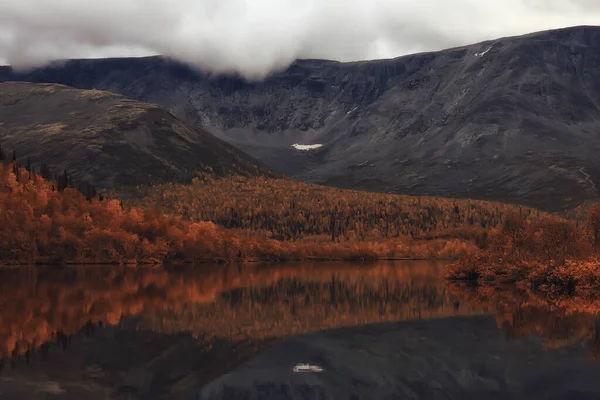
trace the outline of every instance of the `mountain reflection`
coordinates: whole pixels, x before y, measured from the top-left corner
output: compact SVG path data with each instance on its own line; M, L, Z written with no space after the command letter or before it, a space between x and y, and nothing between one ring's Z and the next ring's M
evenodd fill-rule
M69 335L82 331L92 333L98 323L122 324L165 333L189 332L202 339L253 340L275 339L318 330L378 322L472 314L474 310L459 306L441 279L445 265L438 262L413 262L409 263L347 264L302 264L271 267L251 265L205 266L193 268L137 268L96 266L11 269L0 270L0 358L12 358L36 349L49 341L57 341L65 346Z

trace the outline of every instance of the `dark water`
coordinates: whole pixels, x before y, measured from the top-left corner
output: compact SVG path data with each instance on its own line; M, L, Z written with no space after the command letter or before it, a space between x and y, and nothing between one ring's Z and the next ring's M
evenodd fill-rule
M0 399L22 398L123 399L186 398L195 399L284 398L600 398L600 326L597 319L600 303L586 299L548 299L525 289L477 287L446 283L443 278L444 262L398 262L363 265L338 263L280 265L276 267L244 265L156 268L138 268L103 266L14 268L0 271ZM303 361L319 364L325 371L317 374L292 373L293 365Z

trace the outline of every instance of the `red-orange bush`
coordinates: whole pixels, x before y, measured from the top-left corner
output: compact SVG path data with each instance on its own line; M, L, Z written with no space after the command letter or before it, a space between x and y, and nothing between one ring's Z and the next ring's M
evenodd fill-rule
M597 230L599 221L600 209L593 208L589 212L588 223L578 227L576 222L552 215L544 215L532 220L519 215L509 215L501 226L491 236L489 248L459 260L451 266L448 274L450 278L459 279L498 281L525 282L537 288L546 290L571 292L600 287L600 261L596 258L598 243Z

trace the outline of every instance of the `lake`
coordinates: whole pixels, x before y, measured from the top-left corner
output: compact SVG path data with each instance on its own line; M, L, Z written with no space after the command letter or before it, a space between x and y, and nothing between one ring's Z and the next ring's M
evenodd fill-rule
M600 303L587 299L566 298L548 299L525 288L474 286L446 282L443 278L446 263L429 261L371 263L307 263L275 265L215 265L159 267L77 266L12 268L0 269L0 398L132 399L289 399L457 398L462 399L509 398L600 398L600 323L597 317ZM295 373L292 368L301 361L320 366L324 371L316 373Z

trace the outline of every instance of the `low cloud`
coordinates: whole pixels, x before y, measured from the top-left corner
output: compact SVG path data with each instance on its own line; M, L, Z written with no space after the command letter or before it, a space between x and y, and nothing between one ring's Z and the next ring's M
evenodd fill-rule
M5 0L0 3L0 60L17 67L35 67L56 59L163 54L211 72L238 72L249 78L260 78L273 71L285 67L298 58L323 58L344 61L393 57L414 52L435 50L494 38L574 25L600 25L600 2L593 0L506 0L500 1L456 0L178 0Z

